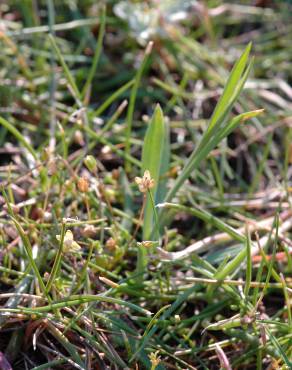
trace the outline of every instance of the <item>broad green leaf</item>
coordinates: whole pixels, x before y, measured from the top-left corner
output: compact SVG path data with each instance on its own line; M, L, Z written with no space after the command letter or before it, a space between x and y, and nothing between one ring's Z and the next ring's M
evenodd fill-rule
M155 199L156 204L162 202L165 197L167 193L167 185L168 179L167 174L169 170L170 166L170 137L169 126L166 121L164 124L164 140L162 153L162 157L159 176L159 181Z
M151 177L155 181L155 185L153 189L151 189L153 195L153 199L156 199L156 195L158 187L161 168L165 169L162 165L163 149L165 141L165 131L166 133L164 122L163 113L159 105L157 105L150 123L147 129L145 137L144 144L142 152L142 177L145 170L149 170ZM151 235L153 227L153 207L150 195L148 193L146 202L144 215L143 234L143 240L148 240Z

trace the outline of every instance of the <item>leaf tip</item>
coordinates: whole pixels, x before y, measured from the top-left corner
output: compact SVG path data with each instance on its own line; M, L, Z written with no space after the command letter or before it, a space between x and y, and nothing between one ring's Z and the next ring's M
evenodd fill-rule
M157 103L155 107L154 114L155 117L157 117L162 120L163 118L163 111L159 103Z
M263 113L266 110L263 108L261 109L256 110L249 112L248 112L242 117L241 122L244 122Z

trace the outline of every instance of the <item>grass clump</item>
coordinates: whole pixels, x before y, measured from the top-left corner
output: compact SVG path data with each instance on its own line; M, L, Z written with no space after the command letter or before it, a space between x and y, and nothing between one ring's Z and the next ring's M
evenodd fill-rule
M1 41L0 134L0 300L0 368L136 369L290 369L292 356L291 270L291 214L291 69L289 4L285 2L264 7L220 2L160 2L107 1L102 6L93 1L48 1L34 2L10 1L0 6L2 16Z

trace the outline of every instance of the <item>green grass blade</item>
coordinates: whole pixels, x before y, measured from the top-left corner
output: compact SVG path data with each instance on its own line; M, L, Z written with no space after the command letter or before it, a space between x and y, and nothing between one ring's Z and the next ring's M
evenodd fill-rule
M59 270L59 267L61 262L63 247L64 240L66 228L66 226L64 223L62 226L60 237L59 246L54 262L51 273L50 275L46 286L47 292L50 292L50 290Z
M268 334L269 338L270 338L271 342L279 354L283 362L288 366L287 369L291 369L292 367L292 363L287 356L276 337L274 336L267 326L265 326L265 329Z
M181 176L186 179L190 173L198 164L196 164L196 157L199 155L200 161L206 157L212 149L216 147L222 140L232 132L241 121L244 121L257 115L259 110L254 111L245 113L234 118L230 122L228 121L224 126L224 123L228 114L231 110L234 103L239 94L243 88L244 84L246 81L252 65L252 61L247 68L242 78L238 82L237 88L234 93L230 98L229 104L218 119L216 125L210 130L207 129L198 147L192 154L188 160L182 172ZM204 156L201 154L204 153ZM221 103L219 102L217 105Z
M252 278L252 265L251 246L250 234L247 226L246 229L246 255L247 259L246 270L246 280L244 290L244 294L246 298L247 299L249 292L251 282Z
M135 353L135 354L130 360L130 362L132 362L146 346L151 337L153 337L159 328L159 324L158 326L159 321L161 321L165 320L173 314L188 298L191 294L198 290L198 286L193 286L182 293L178 295L178 296L174 303L168 308L164 311L162 315L143 338L144 339L140 341L139 346Z
M224 270L219 273L220 274L215 274L215 278L219 279L223 279L225 278L234 271L238 268L243 261L247 254L247 249L243 249L233 260L228 263ZM275 271L273 267L274 258L272 257L272 258L269 264L269 267L266 280L266 288L268 285L268 283L273 272L278 275L278 282L282 282L279 276ZM278 218L276 218L276 239L274 245L276 246L277 243L278 223ZM275 253L276 247L274 249L273 255L274 257ZM263 295L266 289L264 287L263 291Z
M241 123L262 113L264 111L261 109L253 111L244 113L237 116L232 119L218 134L214 136L203 146L200 143L198 150L195 150L189 159L183 170L180 175L176 180L172 188L169 192L166 197L166 202L169 202L176 194L194 169L198 168L200 164L216 146L236 128Z
M130 88L135 82L135 80L133 79L129 81L117 90L111 95L102 103L100 107L98 107L94 113L94 116L100 116L112 103Z
M242 90L251 68L252 63L251 62L244 73L251 46L250 43L239 60L235 65L225 87L223 94L216 107L208 127L203 136L200 143L190 156L181 173L176 180L173 186L168 193L165 199L166 202L170 202L179 190L191 173L209 153L230 131L227 127L230 127L228 125L222 126L236 99ZM209 145L211 138L213 145ZM203 150L204 156L201 154Z
M123 150L119 149L113 144L103 136L95 132L95 131L85 125L82 127L87 134L88 132L88 136L94 139L104 145L106 145L110 147L112 151L122 158L123 158L129 162L137 166L138 168L141 167L141 162L132 156L128 154L126 154Z
M246 257L247 250L244 248L239 252L235 258L228 263L227 264L222 270L217 273L215 273L214 278L220 280L224 279L239 267L243 261Z
M49 302L51 302L51 299L49 295L38 268L35 261L33 257L32 248L32 247L28 238L19 222L16 219L12 209L10 205L9 200L4 190L2 193L5 199L10 217L14 224L23 243L28 259L28 261L31 267L34 272L37 279L40 287L48 301Z
M219 231L225 232L229 235L234 239L244 243L246 241L246 237L238 232L233 228L227 224L217 217L213 215L207 211L202 209L198 207L187 207L179 204L169 203L165 202L157 205L158 208L171 209L177 210L179 212L183 212L191 214L207 223L208 223L216 227Z
M39 283L41 289L48 300L50 302L52 301L51 300L47 290L43 281L41 275L35 262L32 253L32 248L28 238L19 222L13 217L11 215L11 218L21 238L25 248L29 263L30 263L31 267L32 268Z
M132 125L135 105L138 88L140 84L141 78L146 65L147 65L148 60L152 50L153 42L149 42L145 51L144 57L142 62L137 72L131 94L129 104L127 115L127 120L126 118L127 123L125 137L126 135L125 144L125 149L126 161L125 166L126 172L129 172L131 166L130 165L129 160L128 162L127 157L130 153L130 141L132 130Z
M246 67L251 48L252 44L249 43L239 59L235 64L231 72L226 84L222 95L216 106L215 110L211 118L210 123L208 127L207 132L209 132L216 126L219 119L224 113L230 105L230 101L234 99L231 98L238 92L239 94L240 87L238 84L245 68Z
M244 243L246 242L246 237L238 232L230 226L208 212L199 208L189 207L183 206L178 204L168 203L163 203L158 205L159 208L163 208L174 209L188 213L189 213L201 219L205 222L209 223L216 227L221 231L228 233L234 239ZM217 273L214 274L214 278L219 280L223 279L241 265L246 256L246 249L243 249L234 259L227 263L225 267Z
M128 103L127 100L124 100L119 106L112 116L106 123L100 131L99 134L101 136L108 132L116 122L126 107Z
M287 309L288 323L289 331L292 335L292 313L290 299L287 286L286 283L284 275L281 272L280 275L282 281L283 293L285 298Z
M86 81L82 90L81 95L83 99L87 97L87 93L88 89L90 86L96 71L100 57L102 49L102 44L105 32L106 18L106 8L107 7L103 6L101 14L100 26L98 38L94 55L92 65L90 70Z
M67 80L77 100L78 105L81 106L81 102L82 98L74 78L71 73L68 66L67 65L57 44L54 37L50 34L48 36L52 46L55 52L62 67Z
M273 266L275 261L277 248L278 239L279 225L279 216L280 215L276 214L275 219L274 226L275 224L275 238L273 244L273 248L272 255L270 261L268 261L266 254L263 249L260 249L260 252L268 270L266 276L265 285L262 292L262 296L263 295L267 292L269 282L272 276L277 282L282 283L281 277L280 276L276 271Z
M73 360L75 364L74 368L75 366L79 369L84 369L85 365L81 358L77 349L70 341L52 322L48 320L48 324L47 322L49 332L53 335L54 338L58 341L61 346L63 346L70 355L70 360L72 361Z
M8 313L9 312L16 312L21 313L19 312L30 314L42 314L51 311L55 309L60 309L73 306L84 304L92 302L103 302L110 303L116 305L124 306L135 311L147 316L153 315L150 311L143 308L125 300L108 297L104 295L100 294L101 295L73 295L60 300L56 300L45 306L29 308L24 307L22 308L11 309L7 308L0 309L0 312L5 312L6 309Z
M9 131L25 148L31 153L35 160L36 158L37 160L37 155L35 151L32 146L28 143L20 132L10 123L7 120L0 116L0 125L1 125Z

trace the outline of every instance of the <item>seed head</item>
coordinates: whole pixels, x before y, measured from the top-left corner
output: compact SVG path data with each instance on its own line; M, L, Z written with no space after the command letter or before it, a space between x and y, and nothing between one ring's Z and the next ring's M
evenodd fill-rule
M117 248L117 244L115 240L113 238L109 238L106 242L106 246L108 250L113 251Z
M149 190L155 186L155 181L151 177L149 170L145 170L143 177L135 177L135 181L139 188L139 191L143 193L145 193Z
M85 177L81 177L78 179L77 186L79 191L83 193L84 193L88 192L89 188L89 182L87 178Z

